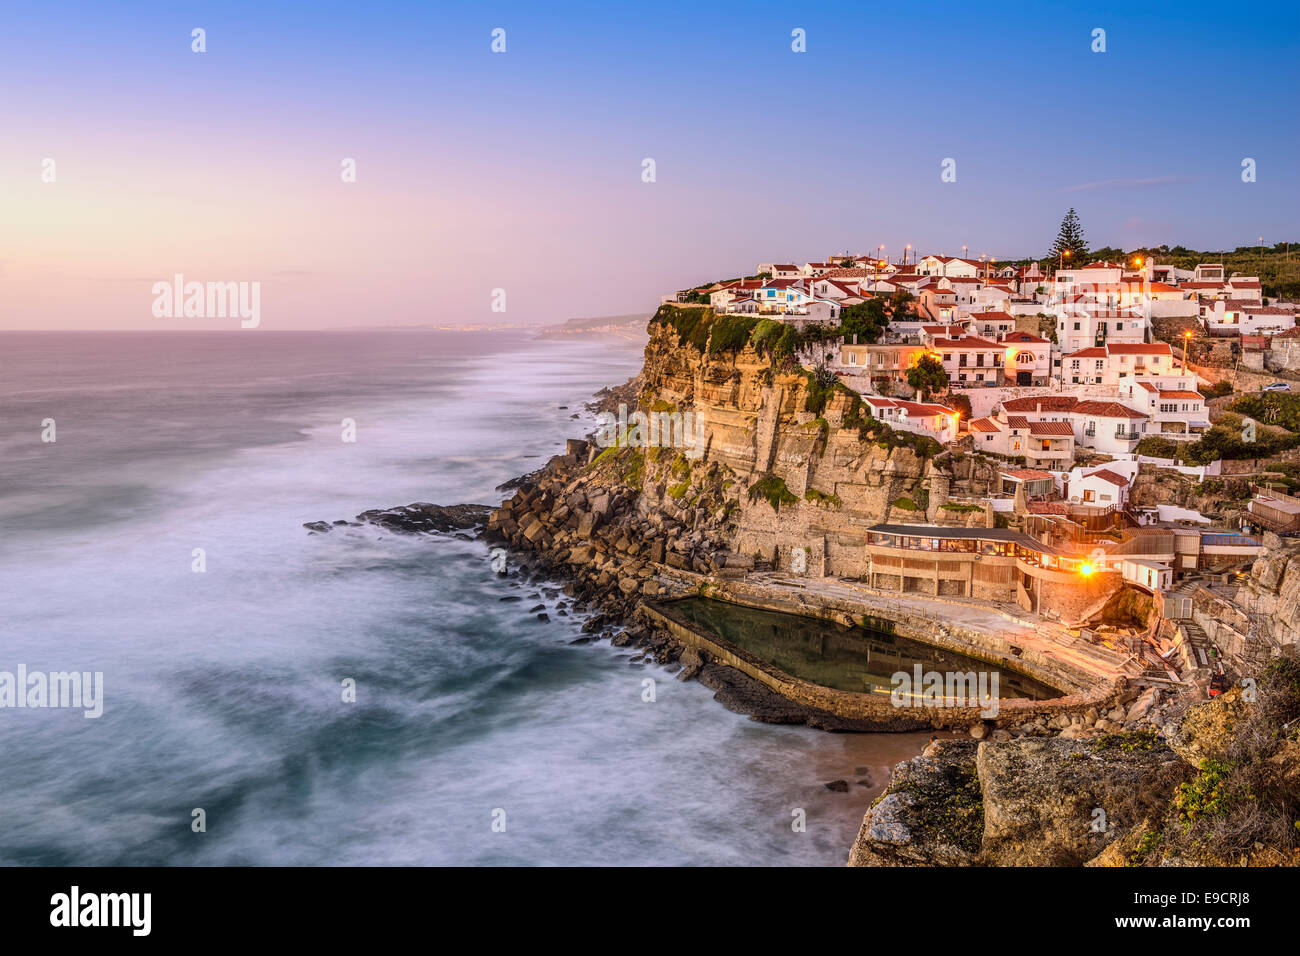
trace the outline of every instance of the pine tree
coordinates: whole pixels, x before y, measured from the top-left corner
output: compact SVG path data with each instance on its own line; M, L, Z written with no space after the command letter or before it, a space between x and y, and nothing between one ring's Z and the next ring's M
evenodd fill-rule
M1084 265L1089 251L1080 220L1074 208L1072 206L1063 219L1057 238L1048 256L1064 267ZM1068 251L1069 256L1063 255Z

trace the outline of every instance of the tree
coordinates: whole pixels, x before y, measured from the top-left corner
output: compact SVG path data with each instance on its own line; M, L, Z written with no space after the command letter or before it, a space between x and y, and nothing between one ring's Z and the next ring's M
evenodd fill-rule
M1079 267L1084 264L1083 259L1088 256L1089 251L1080 220L1074 208L1072 206L1063 219L1058 235L1049 255L1060 263L1068 259ZM1064 256L1067 251L1069 256Z
M931 355L925 355L913 366L907 371L907 384L920 393L924 401L929 401L933 393L948 388L948 379L941 360Z
M946 399L948 406L959 412L962 418L969 423L973 416L973 411L971 401L967 395L959 393L953 393Z
M883 332L890 322L883 301L878 298L872 298L863 303L852 305L842 309L840 331L846 342L852 342L855 334L859 344L876 343Z
M911 304L915 297L905 290L899 289L893 293L890 303L891 314L893 321L906 321L914 316Z

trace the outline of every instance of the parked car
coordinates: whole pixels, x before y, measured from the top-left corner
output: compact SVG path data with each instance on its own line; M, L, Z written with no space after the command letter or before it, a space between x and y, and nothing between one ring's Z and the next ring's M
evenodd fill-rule
M1260 391L1269 392L1287 392L1291 391L1290 383L1278 381L1262 387Z

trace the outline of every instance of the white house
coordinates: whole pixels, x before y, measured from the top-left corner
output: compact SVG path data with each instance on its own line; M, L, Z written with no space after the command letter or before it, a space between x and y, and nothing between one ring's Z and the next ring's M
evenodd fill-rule
M1013 331L1001 337L1000 343L1005 347L1004 372L1008 383L1020 386L1047 385L1051 375L1051 356L1052 346L1049 340L1024 332Z
M1074 436L1072 423L1063 421L1030 421L1022 415L1007 415L1004 410L999 415L972 420L968 427L972 438L973 450L989 452L1009 457L1023 456L1030 467L1060 470L1072 464L1074 456Z
M1053 308L1057 318L1057 340L1062 350L1068 353L1099 344L1114 343L1144 343L1149 323L1144 313L1136 309L1111 309L1082 299L1065 302Z
M969 329L970 333L991 340L1000 340L1005 336L1015 331L1016 325L1016 318L1007 311L989 309L982 311L973 311L969 313L970 320Z
M999 343L972 336L954 339L944 338L935 339L932 346L939 354L951 385L959 387L994 387L1002 384L1004 346Z
M983 264L977 261L958 257L928 255L917 261L916 270L919 274L941 276L956 276L972 278L978 277Z
M1171 347L1166 342L1153 343L1119 343L1085 348L1062 356L1062 381L1066 384L1087 384L1118 385L1131 378L1166 376L1174 374L1176 366Z
M1120 397L1124 403L1149 415L1146 433L1176 440L1192 440L1200 437L1211 426L1204 398L1195 388L1195 376L1174 376L1167 379L1138 379L1119 386Z
M1080 400L1073 396L1034 396L1003 401L1001 410L1008 415L1022 415L1029 421L1069 422L1075 435L1075 448L1085 448L1113 456L1131 453L1146 432L1147 414L1112 400Z
M1112 506L1122 510L1128 505L1129 481L1125 476L1105 467L1086 471L1076 468L1065 481L1065 495L1071 503L1083 504L1098 507Z
M957 436L959 413L955 410L939 404L914 402L868 395L862 398L871 411L872 416L896 429L924 435L931 437L945 444L955 441Z
M1261 334L1276 334L1295 327L1297 315L1296 309L1261 305L1257 300L1243 299L1218 299L1200 301L1200 315L1202 323L1207 333L1219 336Z

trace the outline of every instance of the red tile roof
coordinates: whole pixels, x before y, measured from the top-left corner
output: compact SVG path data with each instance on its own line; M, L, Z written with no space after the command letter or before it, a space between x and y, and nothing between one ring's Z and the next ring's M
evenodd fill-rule
M1084 475L1084 479L1093 477L1100 478L1117 486L1124 487L1130 483L1122 476L1108 469L1102 468Z
M1038 421L1031 424L1030 429L1030 435L1070 437L1074 434L1072 425L1067 422Z
M1149 417L1144 413L1130 408L1114 401L1089 400L1079 402L1072 410L1073 412L1101 417L1135 419Z
M934 348L949 348L959 350L963 349L980 350L1001 350L1001 345L984 339L972 336L968 336L958 339L935 339Z
M1062 396L1042 395L1005 400L1002 404L1003 409L1008 412L1064 412L1073 410L1079 400L1072 396Z

